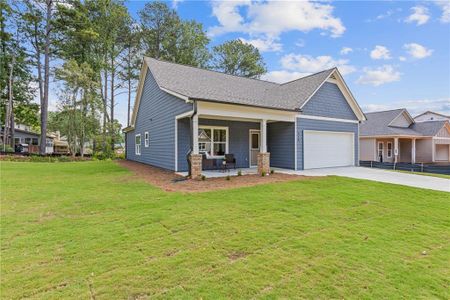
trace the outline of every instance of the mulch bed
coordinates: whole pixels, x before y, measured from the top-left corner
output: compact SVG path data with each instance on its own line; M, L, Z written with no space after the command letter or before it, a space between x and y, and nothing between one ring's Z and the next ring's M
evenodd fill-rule
M128 169L134 173L134 177L145 180L145 181L166 191L173 192L200 192L252 186L269 183L291 181L311 178L306 176L293 175L277 173L262 177L262 176L256 174L254 175L232 176L230 180L226 180L226 177L218 178L207 178L205 181L189 179L179 181L185 177L177 175L173 172L137 162L125 160L116 161L119 165Z

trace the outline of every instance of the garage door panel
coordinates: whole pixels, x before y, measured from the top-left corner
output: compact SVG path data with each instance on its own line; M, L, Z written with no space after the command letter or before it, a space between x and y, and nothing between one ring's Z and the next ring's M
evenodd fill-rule
M354 166L354 133L346 132L316 131L306 130L304 132L304 168L306 169L330 167L349 166Z

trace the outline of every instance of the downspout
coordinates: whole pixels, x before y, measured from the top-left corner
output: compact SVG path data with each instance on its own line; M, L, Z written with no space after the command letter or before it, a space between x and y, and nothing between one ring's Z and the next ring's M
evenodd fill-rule
M196 114L197 116L197 103L194 99L193 101L193 113L190 117L190 149L188 153L187 154L188 171L188 175L191 176L191 167L190 156L193 150L193 128L193 118Z

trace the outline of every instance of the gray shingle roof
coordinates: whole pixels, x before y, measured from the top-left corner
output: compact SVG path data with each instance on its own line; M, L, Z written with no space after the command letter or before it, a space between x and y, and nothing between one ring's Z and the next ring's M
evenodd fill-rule
M405 111L405 109L395 109L397 110L381 111L382 112L365 113L367 120L361 123L360 128L360 136L393 136L397 135L420 136L433 136L437 134L439 130L443 127L446 121L430 121L411 124L408 128L394 127L389 125L395 118Z
M298 110L302 105L328 77L335 69L326 70L294 81L283 84L279 84L267 81L230 75L218 72L158 60L153 58L145 57L146 62L157 83L161 87L188 97L194 99L231 103L287 110Z

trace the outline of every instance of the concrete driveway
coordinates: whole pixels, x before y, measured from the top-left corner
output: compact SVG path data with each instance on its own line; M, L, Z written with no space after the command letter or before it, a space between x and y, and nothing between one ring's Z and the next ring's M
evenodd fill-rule
M374 169L362 167L341 167L337 168L331 168L315 169L300 171L292 171L280 170L279 172L309 176L324 176L333 175L360 179L364 179L381 182L396 184L420 188L429 189L440 191L450 192L450 179L439 178L435 177L420 175L397 172L379 169Z

